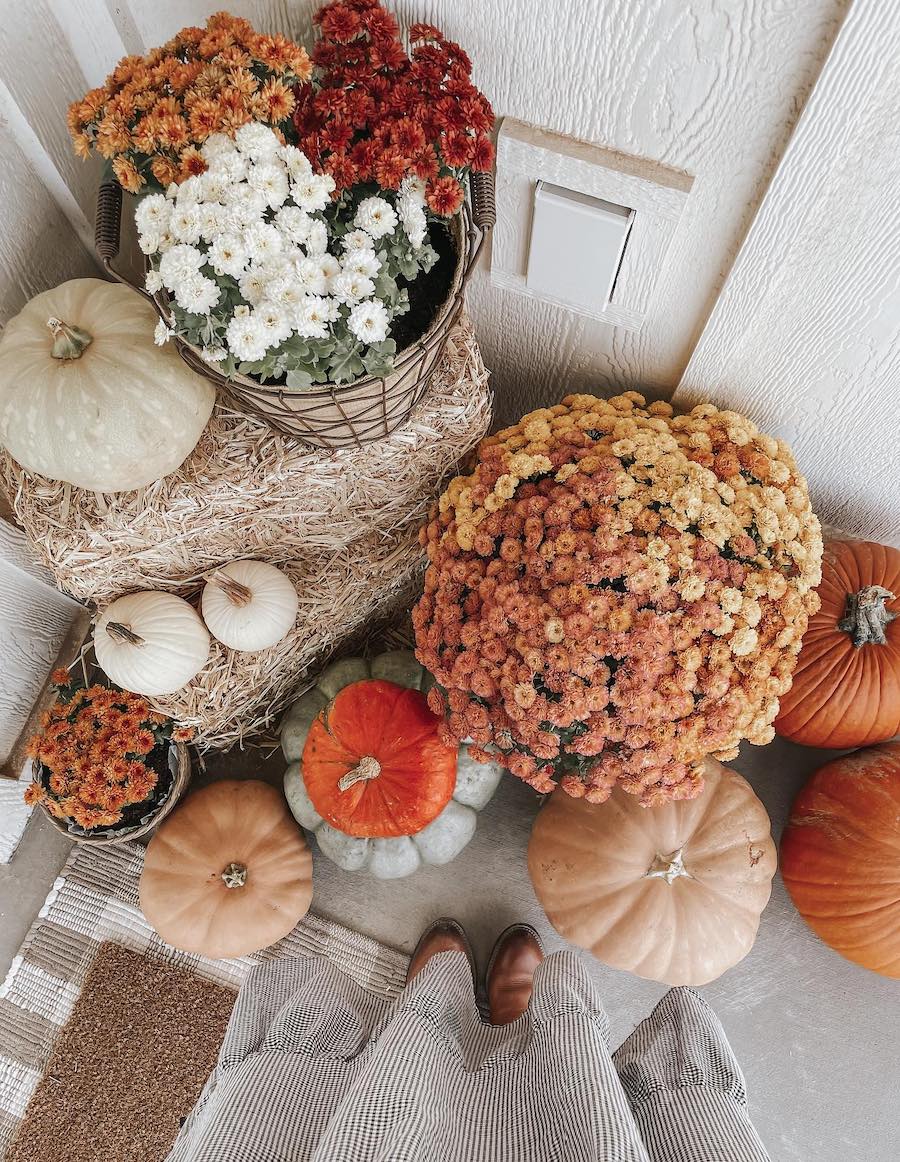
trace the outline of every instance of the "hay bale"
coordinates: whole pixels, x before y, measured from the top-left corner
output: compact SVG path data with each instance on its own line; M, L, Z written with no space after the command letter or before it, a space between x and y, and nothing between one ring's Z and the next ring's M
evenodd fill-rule
M121 594L140 589L166 589L193 600L210 571L233 558L260 558L282 567L298 589L301 609L295 627L281 643L258 654L237 653L214 642L207 665L185 690L155 701L160 710L197 729L201 746L224 749L273 726L278 713L305 684L305 676L341 644L364 633L416 593L425 561L417 539L418 528L446 478L488 428L491 406L486 373L469 321L464 318L454 330L425 398L402 428L380 441L331 453L314 450L219 401L202 439L178 471L142 490L101 495L26 472L4 452L0 456L0 480L25 531L62 590L101 609Z

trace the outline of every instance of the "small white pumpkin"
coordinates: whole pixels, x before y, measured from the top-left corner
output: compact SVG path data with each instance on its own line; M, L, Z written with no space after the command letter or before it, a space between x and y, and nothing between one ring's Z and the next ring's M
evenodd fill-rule
M141 591L119 598L108 607L97 621L94 637L94 648L98 664L112 682L131 692L151 696L170 694L184 687L203 667L209 655L209 635L201 619L189 603L173 594L151 591Z
M503 774L503 768L497 763L482 764L469 757L467 744L460 745L457 766L457 779L452 798L433 821L416 834L394 838L358 838L339 831L324 821L310 800L304 784L300 762L309 730L316 716L345 686L371 678L384 679L412 689L427 690L432 680L410 650L389 651L369 661L356 657L339 660L324 669L315 686L305 692L284 718L281 729L281 745L289 764L284 777L284 790L291 812L300 824L314 834L322 853L345 871L365 871L379 879L405 878L424 865L440 865L451 862L466 846L476 831L477 815L491 800Z
M187 368L172 344L156 346L152 338L157 315L151 306L130 288L97 279L75 279L36 296L6 326L0 342L0 443L28 470L95 491L112 492L145 487L178 468L197 443L211 415L216 393L211 382Z
M256 651L268 648L284 638L295 622L299 602L297 592L291 581L276 566L260 561L248 560L231 562L211 575L203 591L201 602L202 615L212 635L230 649L242 651Z

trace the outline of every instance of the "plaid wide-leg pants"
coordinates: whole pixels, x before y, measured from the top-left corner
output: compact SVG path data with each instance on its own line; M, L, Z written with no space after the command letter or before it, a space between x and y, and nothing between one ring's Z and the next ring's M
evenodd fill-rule
M673 989L613 1056L608 1048L608 1022L594 987L574 952L551 954L537 970L530 1010L515 1023L500 1028L484 1024L476 1011L468 965L461 952L437 955L395 1001L370 995L326 960L275 960L253 971L239 994L216 1068L168 1157L175 1162L547 1162L769 1162L767 1154L748 1118L742 1075L719 1022L699 995L688 989Z

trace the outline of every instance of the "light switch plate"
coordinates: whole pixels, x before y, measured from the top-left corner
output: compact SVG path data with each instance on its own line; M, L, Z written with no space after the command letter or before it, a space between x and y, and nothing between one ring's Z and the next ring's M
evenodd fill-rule
M540 180L536 185L526 279L528 290L587 310L602 311L609 302L625 247L633 215L630 209Z
M496 171L497 223L492 233L491 278L493 285L519 294L553 302L573 312L631 330L639 330L649 317L652 297L694 179L683 171L555 134L506 117L499 130ZM611 295L603 307L590 307L567 301L548 291L529 286L528 268L536 183L546 182L570 191L630 209L634 213Z

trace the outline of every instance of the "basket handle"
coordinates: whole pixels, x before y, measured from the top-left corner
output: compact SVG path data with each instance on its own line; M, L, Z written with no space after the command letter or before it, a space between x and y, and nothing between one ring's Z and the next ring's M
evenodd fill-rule
M144 288L116 269L112 264L120 250L121 222L123 199L122 188L117 181L105 181L99 187L96 206L94 243L96 251L105 269L114 279L136 291L153 303L152 297Z
M476 226L483 232L491 230L496 222L496 206L494 172L489 171L470 172L469 177L473 219Z

